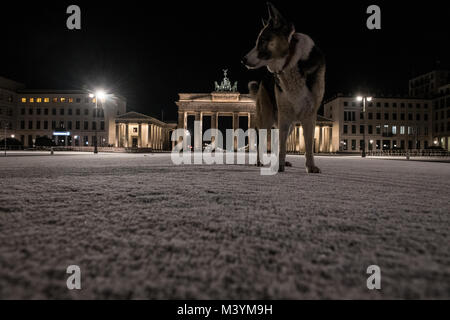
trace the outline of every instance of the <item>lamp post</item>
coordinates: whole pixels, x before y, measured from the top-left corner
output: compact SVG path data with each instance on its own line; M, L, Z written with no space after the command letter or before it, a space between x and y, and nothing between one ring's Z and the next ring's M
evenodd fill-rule
M106 96L105 92L103 91L96 91L96 92L94 95L93 93L89 94L90 99L91 98L95 98L95 133L94 150L94 154L97 154L98 152L98 143L97 130L98 132L97 125L97 118L96 120L98 113L98 99L100 99L104 100Z
M368 102L372 101L372 97L366 96L358 96L357 99L357 101L361 102L362 100L363 104L363 120L364 125L363 136L363 144L362 148L363 148L362 152L362 156L363 158L366 157L366 143L365 139L366 123L367 123L366 118L366 101Z

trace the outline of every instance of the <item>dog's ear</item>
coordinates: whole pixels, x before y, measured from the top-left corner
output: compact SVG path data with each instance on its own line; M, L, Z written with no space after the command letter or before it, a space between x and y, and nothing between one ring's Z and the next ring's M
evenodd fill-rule
M274 24L275 27L279 27L283 25L283 23L286 23L286 21L279 11L275 8L273 4L269 2L267 2L267 4L269 15L269 20L272 20Z
M263 27L266 27L268 25L268 21L266 19L265 21L263 17L262 20Z

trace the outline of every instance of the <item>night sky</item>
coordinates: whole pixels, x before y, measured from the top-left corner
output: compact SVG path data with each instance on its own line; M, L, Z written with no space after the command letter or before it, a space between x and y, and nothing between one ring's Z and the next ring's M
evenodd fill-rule
M144 113L161 118L161 110L164 109L164 120L176 120L177 92L211 92L214 88L213 83L222 79L222 69L228 68L231 81L239 81L239 91L247 93L247 81L258 79L265 70L248 71L240 63L240 58L253 47L261 25L261 17L267 17L265 1L242 1L162 1L158 4L154 1L103 2L59 1L55 2L41 1L4 3L0 4L1 18L0 75L24 83L31 89L90 89L103 87L112 93L118 93L128 98L128 109ZM450 54L449 41L449 27L450 15L444 1L395 1L396 5L377 1L304 1L273 1L280 11L295 24L297 31L310 35L325 53L327 60L327 97L339 92L349 93L363 90L391 94L407 92L407 81L411 75L431 70L439 60L441 66L448 66ZM66 29L66 7L72 4L80 5L82 13L82 28L79 32ZM382 29L373 31L366 28L366 7L374 3L381 7Z

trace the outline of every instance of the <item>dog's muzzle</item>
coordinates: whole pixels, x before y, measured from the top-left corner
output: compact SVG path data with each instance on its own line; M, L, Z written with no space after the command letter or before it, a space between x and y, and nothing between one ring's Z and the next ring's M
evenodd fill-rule
M251 62L250 64L248 59L246 56L242 58L241 62L246 68L250 69L254 69L255 67L256 66L251 64Z

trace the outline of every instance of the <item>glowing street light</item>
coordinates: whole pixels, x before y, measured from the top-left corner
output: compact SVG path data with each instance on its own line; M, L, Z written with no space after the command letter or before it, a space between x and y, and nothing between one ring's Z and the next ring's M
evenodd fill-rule
M98 111L98 100L100 99L102 102L103 103L106 98L107 94L102 90L98 90L94 93L90 93L89 96L91 98L95 98L95 117L97 117ZM97 139L98 141L97 132L97 121L95 121L95 133L94 150L94 154L97 154L98 152L98 144Z
M104 101L106 97L106 93L104 91L100 90L101 91L97 91L96 94L96 98L100 99L100 100Z
M372 97L368 96L357 96L356 98L358 102L363 102L363 118L364 122L363 139L363 143L362 148L363 148L362 152L362 156L363 158L366 157L366 143L365 139L366 123L366 101L370 102L371 100L372 102Z

